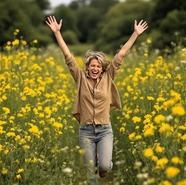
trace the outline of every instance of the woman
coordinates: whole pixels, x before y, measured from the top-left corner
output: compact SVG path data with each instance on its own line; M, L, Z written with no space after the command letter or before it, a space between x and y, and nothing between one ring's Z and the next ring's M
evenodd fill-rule
M142 20L137 25L137 21L134 22L134 31L130 38L115 56L111 62L107 60L105 54L101 52L94 52L90 50L86 51L84 63L87 71L83 71L78 65L74 57L71 53L60 32L62 25L62 19L58 24L54 16L48 16L46 23L53 32L66 61L66 63L75 82L77 87L77 92L73 110L73 114L80 124L79 129L79 140L80 146L85 152L83 156L84 162L87 168L87 180L89 184L98 185L96 166L99 170L99 174L101 178L105 177L106 175L112 168L113 135L112 128L110 121L110 111L116 108L120 109L121 106L119 94L113 81L118 73L119 71L124 57L136 40L139 35L147 29L147 23Z

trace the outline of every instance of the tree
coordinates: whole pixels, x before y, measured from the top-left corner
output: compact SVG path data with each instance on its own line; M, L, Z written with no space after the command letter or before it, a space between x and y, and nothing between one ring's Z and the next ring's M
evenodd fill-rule
M77 10L79 8L79 4L78 1L75 0L73 1L69 4L69 8L73 10Z
M155 27L159 26L160 22L164 19L169 12L173 10L185 11L186 9L186 1L180 0L164 0L162 3L162 0L156 0L156 3L154 8L153 9L151 16L151 21L152 25L150 25L154 28L157 28Z
M113 6L119 2L118 0L91 0L90 3L90 7L92 7L98 9L103 16L109 9L109 8Z
M70 44L78 43L77 42L80 34L78 29L77 26L77 18L73 10L72 10L68 7L64 5L60 5L54 9L54 14L58 22L61 19L63 19L62 27L61 31L63 32L64 39L70 42L67 43ZM75 38L74 43L71 41Z
M1 10L0 19L0 23L1 21L0 28L1 35L0 40L0 45L4 44L8 41L12 41L14 38L13 34L15 30L15 29L19 29L20 31L19 35L29 42L30 42L35 39L40 40L38 41L42 44L46 44L51 40L48 33L47 28L44 27L43 24L45 18L44 15L38 6L35 2L30 2L26 0L8 0L0 2L0 12ZM45 32L45 35L43 35L43 32Z
M102 21L99 25L99 37L96 41L95 45L97 50L102 50L106 52L111 52L112 54L116 52L119 48L120 45L124 44L132 33L133 31L134 20L138 21L142 19L148 21L149 14L149 10L151 9L153 5L152 2L136 1L135 2L131 1L127 1L127 2L118 3L110 9ZM146 33L145 32L136 42L140 42L145 39L144 38Z
M78 28L80 32L80 37L79 37L80 42L84 43L94 41L96 39L97 31L97 25L100 20L100 15L98 10L94 8L90 7L81 7L83 8L79 8L76 13L77 14L78 24Z
M186 24L185 18L186 14L185 10L186 8L186 1L180 0L175 1L173 0L164 0L162 4L162 0L156 0L156 3L152 11L151 16L150 22L151 28L151 34L153 38L153 46L162 50L167 47L171 47L171 42L175 42L178 44L178 38L180 39L179 40L183 40L182 45L185 41L184 40L186 32L185 30Z
M50 8L50 4L49 0L34 0L42 11L44 10L48 10Z
M55 8L53 13L59 22L60 19L63 19L63 25L62 29L63 31L70 30L74 32L78 35L77 23L77 19L74 12L68 7L64 5L59 5L59 6Z

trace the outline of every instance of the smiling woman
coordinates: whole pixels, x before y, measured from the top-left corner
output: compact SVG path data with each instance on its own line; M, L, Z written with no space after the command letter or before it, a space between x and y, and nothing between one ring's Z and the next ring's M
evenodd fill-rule
M137 24L136 19L134 22L134 31L129 39L116 54L111 61L107 60L106 56L103 52L97 51L94 52L89 49L85 54L85 60L86 72L80 68L75 58L72 54L64 40L60 30L62 26L63 19L61 19L58 24L54 16L48 16L46 23L50 28L54 34L65 59L66 64L76 84L77 89L73 110L73 114L79 123L79 140L80 148L85 151L83 158L87 173L87 182L92 185L98 185L97 172L98 170L100 178L104 178L113 166L112 158L113 148L113 133L110 118L110 111L116 108L121 109L121 103L119 93L113 81L119 72L122 64L123 59L138 37L141 34L148 28L147 23L142 20Z

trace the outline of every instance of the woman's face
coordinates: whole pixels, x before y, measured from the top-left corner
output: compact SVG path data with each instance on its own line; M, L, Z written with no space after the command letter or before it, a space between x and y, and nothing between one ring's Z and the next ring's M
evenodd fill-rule
M95 80L100 76L103 71L102 65L101 65L97 59L92 59L90 62L90 63L87 68L88 71L91 78Z

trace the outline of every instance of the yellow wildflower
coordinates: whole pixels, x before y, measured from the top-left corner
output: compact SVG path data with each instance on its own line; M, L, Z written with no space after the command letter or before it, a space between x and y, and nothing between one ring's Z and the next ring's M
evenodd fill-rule
M156 162L157 167L159 167L163 169L164 169L165 165L168 163L168 159L165 157L164 157L160 159Z
M177 115L180 116L185 115L185 111L183 107L184 106L178 105L174 106L172 109L172 113L173 115Z
M7 169L3 167L1 171L2 174L4 175L8 173L8 170Z
M182 161L178 158L180 157L172 157L171 162L174 164L182 164Z
M134 123L141 122L141 118L136 116L135 115L132 119Z
M154 119L154 122L158 124L159 124L164 121L165 121L166 117L165 119L165 116L164 116L160 114L161 115L157 115Z
M181 170L176 167L171 166L167 168L165 172L165 173L168 179L169 178L173 178L177 176L180 172L180 171Z
M171 131L172 127L168 124L167 123L163 123L159 129L160 134L161 133Z
M125 131L125 128L123 127L121 127L120 130L121 133Z
M160 146L157 146L155 149L155 151L159 153L163 153L165 150L165 148Z
M172 185L172 183L166 180L161 182L157 185Z
M6 107L3 107L3 110L6 115L10 113L10 109Z
M21 173L25 170L22 168L18 169L18 172L16 173Z
M176 185L185 185L186 183L186 179L179 181L177 181Z
M129 135L129 140L134 140L136 133L134 132Z
M151 158L154 154L153 149L152 148L148 148L143 150L143 155L148 158Z

